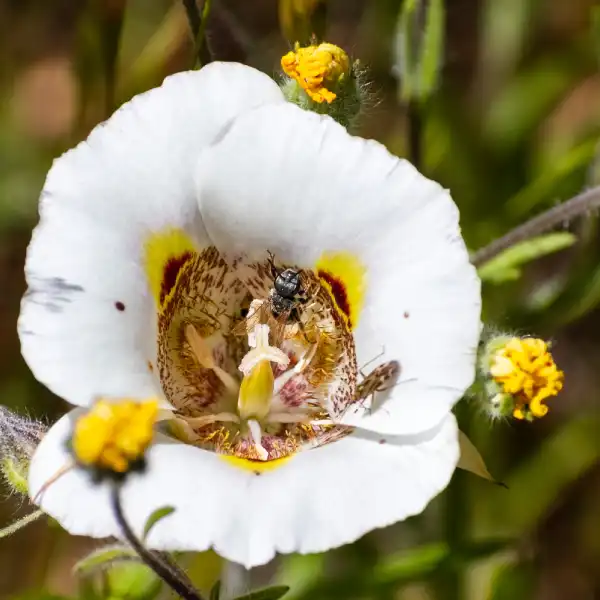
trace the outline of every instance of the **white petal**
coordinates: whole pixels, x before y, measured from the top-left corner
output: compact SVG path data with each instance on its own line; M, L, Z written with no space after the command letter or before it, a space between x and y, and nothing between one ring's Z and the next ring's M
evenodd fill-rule
M151 396L157 389L147 364L154 359L153 301L141 263L143 244L151 232L170 227L183 228L201 248L209 243L195 201L193 169L199 153L231 118L250 107L283 99L277 85L267 76L251 68L231 63L214 63L199 71L182 73L167 78L161 87L138 96L121 108L107 122L96 127L87 140L55 161L42 192L40 223L36 229L27 255L26 274L29 290L23 301L19 329L24 357L37 378L57 394L75 404L86 405L97 395L118 396L124 395Z
M203 550L211 546L222 556L249 568L268 562L277 553L305 553L320 552L354 541L372 529L386 526L421 512L432 498L447 486L458 459L457 427L453 417L449 416L436 429L417 436L388 437L361 432L320 448L301 453L274 470L257 475L225 462L215 454L163 439L148 452L149 470L146 475L133 475L128 479L124 493L125 512L135 531L141 532L146 518L159 506L174 506L175 512L156 525L149 538L150 547L169 550ZM105 485L93 486L85 472L72 471L56 481L42 496L42 508L72 533L99 537L119 534L108 506L108 491ZM69 416L57 423L44 438L32 462L30 473L30 487L32 495L68 460L64 442L70 428Z
M237 119L222 139L201 157L197 176L201 211L208 232L221 251L232 257L263 258L267 249L283 262L311 269L324 251L352 253L366 267L367 287L365 302L355 334L359 367L383 353L378 363L393 360L400 362L400 384L391 390L383 408L371 414L346 414L346 422L377 431L396 434L417 432L435 426L473 381L476 347L479 337L480 285L460 234L457 209L446 190L420 175L409 162L393 157L381 144L349 135L342 127L329 118L302 111L291 105L273 105L250 112Z

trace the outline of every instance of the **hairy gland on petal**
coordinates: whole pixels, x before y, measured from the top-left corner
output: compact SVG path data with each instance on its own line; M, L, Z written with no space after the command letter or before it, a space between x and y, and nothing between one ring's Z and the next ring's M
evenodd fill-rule
M153 438L154 432L153 428L158 416L158 402L154 400L143 401L125 400L118 402L100 400L82 417L75 424L71 441L72 449L76 459L82 465L110 471L121 474L127 472L132 464L142 459L145 452Z
M349 73L350 65L348 55L340 48L330 43L323 43L317 46L313 45L302 48L297 43L294 51L291 51L282 57L281 64L283 71L290 77L296 80L312 100L318 103L331 103L336 99L336 94L327 88L333 86Z

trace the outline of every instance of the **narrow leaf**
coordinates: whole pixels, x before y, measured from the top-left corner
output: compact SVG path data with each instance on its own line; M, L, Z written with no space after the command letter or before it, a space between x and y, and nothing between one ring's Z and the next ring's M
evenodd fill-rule
M171 506L166 506L157 509L149 516L144 527L142 538L145 541L154 526L161 520L174 512L175 508Z
M490 473L482 457L476 447L462 431L459 431L459 436L460 458L457 467L470 472L480 477L499 485L503 485L496 481Z
M449 547L445 544L436 543L423 546L414 549L410 551L406 551L390 556L380 563L375 569L373 576L378 585L406 580L411 581L418 580L426 577L437 570L450 556Z
M94 551L79 561L74 567L75 572L82 575L87 575L100 570L106 569L115 564L115 562L132 561L140 560L136 552L132 549L122 546L107 546Z
M498 283L514 277L519 271L519 267L541 257L561 250L574 244L577 239L571 232L557 232L539 236L516 244L482 266L477 272L482 280Z
M217 581L212 588L210 592L209 599L210 600L219 600L220 596L221 582Z
M535 588L535 572L531 565L525 564L509 564L507 565L502 565L495 574L492 580L492 589L488 597L491 600L528 600L534 596Z
M591 414L572 419L566 423L540 445L536 452L521 463L506 479L511 493L490 495L487 501L479 506L481 523L477 526L481 536L521 536L535 527L554 505L565 489L600 461L600 416ZM536 494L530 493L533 488Z
M420 74L421 78L419 94L422 99L429 97L437 88L443 61L444 39L444 23L445 21L444 0L429 0L429 4L427 12L420 63Z
M265 588L237 598L234 600L277 600L282 597L291 589L287 586L272 586L274 587Z

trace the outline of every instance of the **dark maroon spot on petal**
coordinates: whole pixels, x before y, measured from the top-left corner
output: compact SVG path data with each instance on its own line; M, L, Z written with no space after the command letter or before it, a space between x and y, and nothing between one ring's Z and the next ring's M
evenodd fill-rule
M329 272L322 270L318 270L318 276L326 282L330 286L331 292L338 307L346 316L348 319L348 324L350 328L352 325L350 319L350 305L348 300L348 296L346 288L342 281Z
M115 303L115 307L117 310L122 312L125 311L125 307L126 308L124 303L120 301L116 301Z
M403 316L405 319L409 318L410 315L409 312L405 311L403 314Z
M166 296L168 295L175 285L179 273L184 264L193 257L191 252L185 252L179 256L170 258L167 262L164 268L160 296L160 303L162 304Z
M380 439L379 442L380 445L382 445L386 443L386 440L384 439Z

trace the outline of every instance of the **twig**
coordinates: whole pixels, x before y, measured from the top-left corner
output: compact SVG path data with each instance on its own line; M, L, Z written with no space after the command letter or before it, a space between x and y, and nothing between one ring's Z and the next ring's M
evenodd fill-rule
M120 495L120 487L117 483L111 490L111 503L113 512L122 533L130 545L138 554L144 563L148 566L174 591L181 597L187 600L203 600L199 593L185 581L179 578L176 572L173 571L167 563L163 562L158 554L148 551L134 533L128 523L123 512Z
M504 251L518 243L547 232L560 225L589 212L600 208L600 186L586 191L563 203L544 212L512 230L471 255L471 261L476 267L480 267Z

